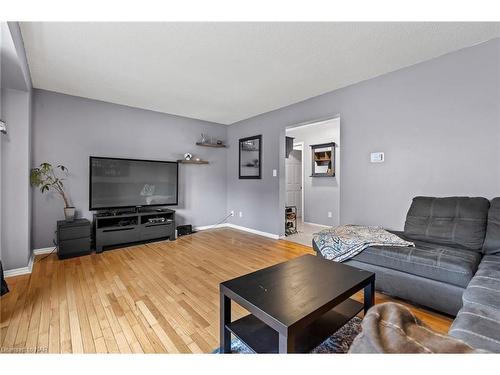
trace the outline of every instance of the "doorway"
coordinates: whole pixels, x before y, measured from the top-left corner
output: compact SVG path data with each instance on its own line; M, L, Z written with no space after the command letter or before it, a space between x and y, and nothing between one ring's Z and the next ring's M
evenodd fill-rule
M297 219L303 223L303 149L304 143L300 142L298 143L293 143L293 147L285 161L286 171L285 170L286 178L286 206L288 207L295 206L297 211Z
M288 127L285 131L285 183L282 192L284 199L286 240L300 243L311 247L313 235L325 228L339 225L340 219L340 117L330 119ZM314 146L329 144L336 144L330 154L333 167L330 163L328 169L333 175L322 174L318 176L313 171L313 167L322 166L324 161L316 158L313 154ZM288 219L293 219L295 211L296 222Z

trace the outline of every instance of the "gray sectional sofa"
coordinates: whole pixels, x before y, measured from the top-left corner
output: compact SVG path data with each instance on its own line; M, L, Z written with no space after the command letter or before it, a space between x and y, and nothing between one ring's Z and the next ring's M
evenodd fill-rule
M457 317L449 330L449 335L462 340L475 348L500 352L500 198L495 198L490 201L484 198L454 197L441 198L427 197L415 197L407 214L404 232L394 232L403 238L415 242L415 247L391 247L377 246L368 248L345 263L363 269L376 272L376 288L384 293L395 296Z
M445 198L423 197L415 197L407 214L404 232L393 232L405 239L415 243L415 247L386 247L382 246L370 247L345 263L353 266L375 272L377 288L381 291L451 315L456 315L462 305L462 295L477 270L484 254L500 253L500 249L490 249L485 239L487 232L490 203L486 198L450 197ZM493 206L500 204L500 198L492 200Z

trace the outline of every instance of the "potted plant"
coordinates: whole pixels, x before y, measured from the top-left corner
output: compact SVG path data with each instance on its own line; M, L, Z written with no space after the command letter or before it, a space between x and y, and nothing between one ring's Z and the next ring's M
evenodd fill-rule
M71 206L68 198L64 190L63 182L66 178L61 177L61 174L67 175L68 169L62 165L58 165L54 168L50 163L44 161L39 167L31 169L30 178L31 185L40 189L41 193L52 190L59 194L65 203L64 212L66 221L73 221L75 217L75 207Z

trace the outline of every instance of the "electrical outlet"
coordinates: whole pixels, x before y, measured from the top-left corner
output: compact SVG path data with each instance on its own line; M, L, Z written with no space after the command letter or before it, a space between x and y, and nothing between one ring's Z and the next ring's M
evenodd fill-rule
M332 212L329 211L328 214L328 218L332 218Z
M243 217L243 213L241 210L239 213L239 218L242 218Z

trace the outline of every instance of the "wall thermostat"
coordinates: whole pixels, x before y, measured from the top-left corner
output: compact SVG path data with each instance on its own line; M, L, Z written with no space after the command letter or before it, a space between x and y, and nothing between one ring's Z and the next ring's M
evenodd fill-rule
M371 163L380 163L385 161L385 157L383 152L375 152L370 154L370 159Z

